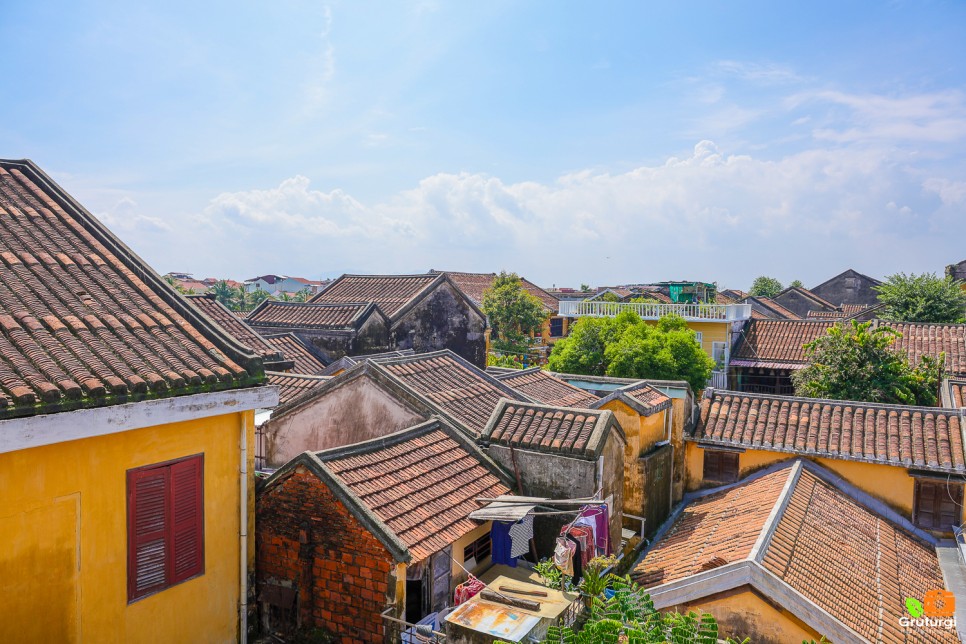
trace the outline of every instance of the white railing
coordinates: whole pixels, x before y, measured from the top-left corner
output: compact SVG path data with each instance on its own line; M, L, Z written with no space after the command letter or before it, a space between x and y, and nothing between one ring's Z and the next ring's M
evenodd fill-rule
M727 376L727 372L716 370L712 372L707 384L708 387L712 387L716 389L728 389Z
M655 320L669 314L676 314L690 321L735 321L748 319L751 315L751 304L676 304L654 303L624 303L597 301L560 301L560 316L565 317L614 317L625 310L635 311L642 319Z

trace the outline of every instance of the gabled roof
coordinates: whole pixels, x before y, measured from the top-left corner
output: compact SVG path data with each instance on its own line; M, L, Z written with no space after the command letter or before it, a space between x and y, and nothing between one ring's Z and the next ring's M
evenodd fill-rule
M598 400L597 396L557 378L548 372L538 367L528 369L516 370L495 374L496 379L500 380L531 399L545 404L566 407L588 408Z
M773 362L786 363L794 362L804 363L806 359L803 345L825 334L835 323L826 321L775 320L750 319L746 324L732 354L732 363L742 367L742 361L761 363Z
M263 336L266 342L282 353L285 358L293 362L292 369L295 373L309 375L322 375L326 368L326 364L316 350L293 333L284 333L282 334L270 334Z
M876 279L858 272L853 269L847 269L841 273L810 289L811 291L815 291L836 281L842 278L849 277L854 277L861 278L875 285L881 284L882 282Z
M374 354L368 354L356 356L344 356L335 361L330 364L323 370L322 375L335 375L350 368L362 361L367 360L376 360L414 355L415 353L413 349L406 349Z
M966 408L966 378L948 378L943 382L942 393L942 403L945 408L959 409Z
M782 297L790 294L794 294L810 302L819 309L835 310L837 308L836 304L829 302L810 290L802 287L790 286L779 293L772 299L776 300Z
M905 614L906 597L923 597L928 590L946 587L934 539L870 496L841 481L839 477L812 462L797 460L774 466L731 486L689 497L661 529L649 551L631 576L646 588L659 609L749 585L832 641L883 642L927 642L923 631L902 628L898 619ZM929 628L929 642L959 642L954 630Z
M357 329L369 315L376 312L376 305L369 302L340 303L336 304L330 303L284 302L266 299L247 315L246 319L249 324L255 327L319 329Z
M800 319L800 316L778 303L775 299L764 297L750 296L744 299L742 303L752 304L754 310L756 308L766 317L772 319L791 319L793 320Z
M747 322L732 354L731 365L736 366L755 366L783 368L795 368L807 362L803 345L825 334L836 322L825 320L770 320L752 319ZM873 320L873 327L884 326L895 330L903 335L892 344L893 349L906 353L911 365L917 364L922 356L938 357L940 353L945 353L945 372L956 375L966 374L966 324L897 323L879 320Z
M597 410L610 402L617 400L627 405L643 416L648 416L671 407L672 403L671 398L646 382L641 381L624 386L601 398L589 407Z
M440 271L430 270L430 274L444 274L469 298L478 306L482 306L482 297L485 290L491 287L497 276L495 273L472 273L448 271ZM559 311L559 299L521 276L521 286L529 293L541 301L545 307L555 313Z
M421 561L455 542L478 526L468 515L479 507L474 498L509 494L512 483L510 476L461 433L438 419L429 421L387 436L345 447L313 453L306 452L284 466L268 480L262 494L267 493L299 465L304 466L326 484L352 514L383 543L398 561Z
M292 373L266 372L267 384L279 387L279 405L284 405L288 403L307 392L325 383L330 378L321 376Z
M0 419L260 384L263 379L262 361L248 348L211 323L106 228L30 161L0 161L0 396Z
M487 374L449 350L444 350L404 357L381 359L375 365L405 386L434 405L447 417L466 428L474 435L479 436L500 399L528 400L504 383Z
M701 418L688 440L711 446L715 445L817 456L957 474L966 473L966 458L963 441L963 420L958 411L948 409L754 394L707 389L701 404Z
M291 369L294 364L291 359L283 356L280 350L268 343L233 312L217 300L215 295L194 295L186 296L189 301L198 308L213 321L241 343L253 349L262 358L265 369L276 370L284 370Z
M530 401L526 397L448 350L395 357L358 356L353 359L362 361L332 379L323 386L276 409L273 418L282 417L356 378L368 377L414 411L427 417L437 415L474 438L480 435L498 402L503 398Z
M346 303L369 302L375 303L385 315L392 319L404 309L445 278L438 274L396 275L347 275L340 276L323 291L312 298L310 303Z
M580 410L504 399L499 402L480 438L481 442L509 446L521 449L551 453L587 460L596 459L600 454L611 432L616 432L622 442L626 443L626 436L610 411Z

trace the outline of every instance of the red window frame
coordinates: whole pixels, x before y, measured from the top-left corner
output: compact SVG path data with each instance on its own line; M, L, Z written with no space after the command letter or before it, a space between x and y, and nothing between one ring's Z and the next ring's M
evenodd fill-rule
M155 593L204 573L204 455L198 454L183 458L133 469L127 470L128 586L128 601L131 602Z

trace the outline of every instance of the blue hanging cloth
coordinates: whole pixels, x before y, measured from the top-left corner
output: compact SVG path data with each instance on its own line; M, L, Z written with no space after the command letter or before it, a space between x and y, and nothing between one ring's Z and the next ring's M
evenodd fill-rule
M513 524L509 522L505 522L493 521L491 529L491 559L494 564L503 564L512 567L516 567L516 557L511 556L512 540L509 531Z

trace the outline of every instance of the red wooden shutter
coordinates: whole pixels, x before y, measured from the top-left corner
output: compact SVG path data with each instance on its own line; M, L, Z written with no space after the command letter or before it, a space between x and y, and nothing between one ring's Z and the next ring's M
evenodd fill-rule
M173 463L170 467L172 518L170 526L170 540L172 553L169 583L174 584L203 572L204 556L203 517L203 461L201 455Z
M170 506L167 493L169 469L165 467L128 471L128 522L129 536L128 559L128 598L132 600L166 587L168 562L170 558L166 528L169 524Z

